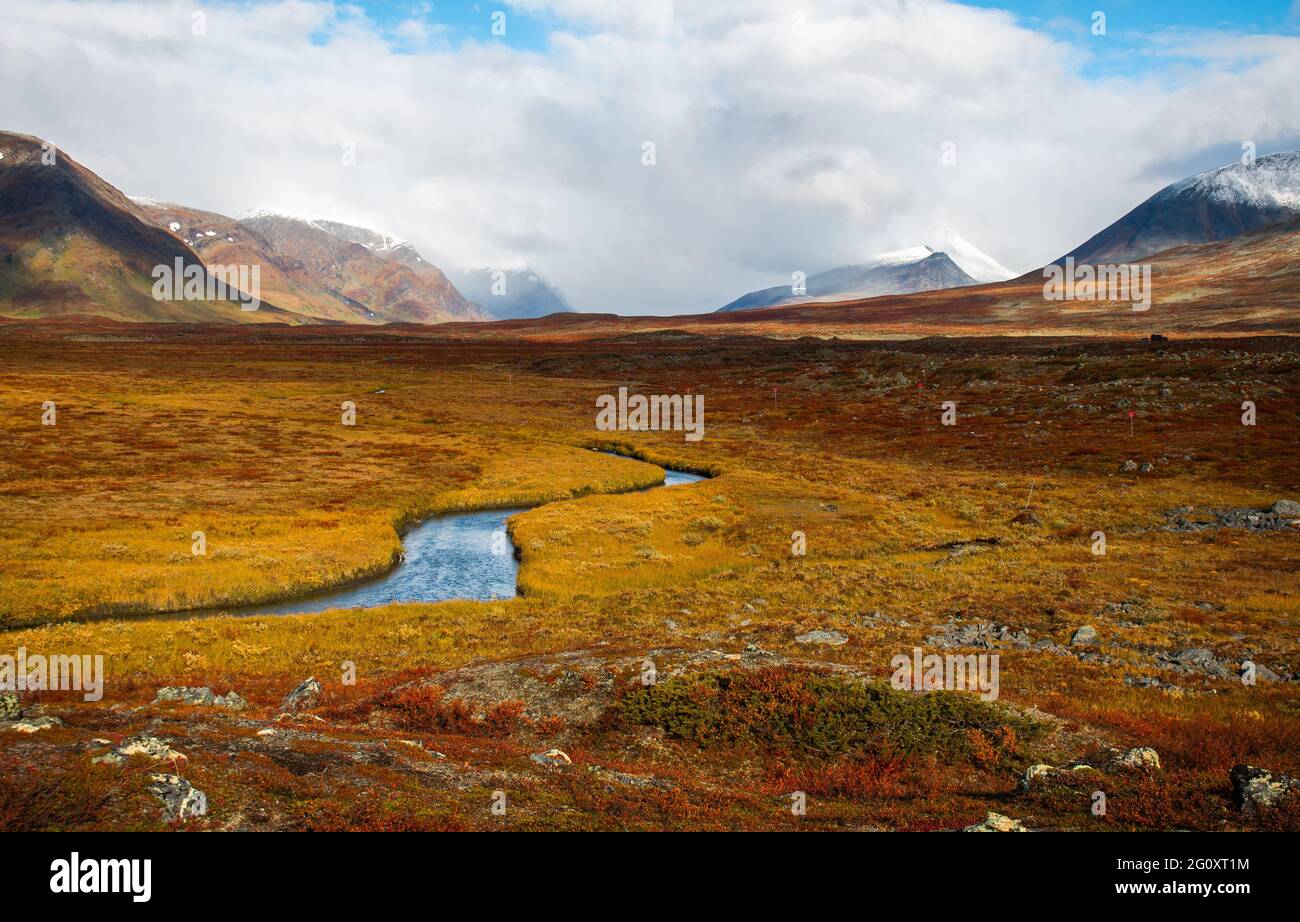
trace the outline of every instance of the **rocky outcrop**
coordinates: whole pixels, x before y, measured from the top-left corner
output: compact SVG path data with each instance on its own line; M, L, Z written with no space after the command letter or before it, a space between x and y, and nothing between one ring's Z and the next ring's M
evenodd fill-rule
M167 741L152 736L142 735L124 741L107 753L92 758L92 763L122 766L133 756L142 756L155 761L169 761L175 764L187 761L187 756L171 748Z
M795 642L801 644L829 645L836 646L845 644L849 640L847 636L837 631L814 630L795 636Z
M301 683L283 699L281 709L287 712L293 712L312 707L319 701L323 691L321 684L314 677L310 677Z
M1166 531L1183 532L1196 532L1221 529L1240 529L1253 532L1278 531L1300 527L1300 504L1290 500L1279 500L1266 509L1243 507L1213 508L1197 510L1188 505L1164 512L1167 522L1164 527Z
M1030 831L1019 821L994 812L988 812L985 818L982 822L965 827L962 832L1026 832Z
M1271 809L1300 792L1300 781L1285 773L1271 771L1246 764L1238 764L1231 769L1229 775L1233 789L1232 794L1234 802L1242 809L1243 813L1252 814L1262 809Z
M18 720L10 725L11 731L29 734L63 725L63 721L56 717L46 716Z
M154 704L173 702L197 706L210 706L221 707L236 711L242 710L247 706L247 702L233 690L223 696L214 694L211 688L205 687L168 686L159 689L154 700Z
M147 790L163 802L165 818L169 820L182 820L207 815L207 796L178 775L170 773L156 773L151 775L151 782Z

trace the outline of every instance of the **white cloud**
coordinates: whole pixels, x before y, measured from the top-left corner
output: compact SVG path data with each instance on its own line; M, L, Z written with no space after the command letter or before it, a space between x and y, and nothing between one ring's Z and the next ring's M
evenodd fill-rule
M1261 144L1300 133L1300 39L1274 36L1167 35L1148 51L1169 63L1147 76L1089 81L1081 75L1090 46L1072 30L1049 35L1021 27L1009 14L930 0L616 2L600 0L514 0L510 13L539 12L559 26L546 52L522 52L495 41L450 47L435 20L415 12L395 26L379 26L348 5L296 0L249 5L207 4L207 35L193 36L190 3L8 0L0 43L0 127L40 134L127 191L233 214L270 203L299 212L379 226L408 239L446 269L526 258L585 310L671 312L711 309L746 291L886 250L923 243L934 227L951 227L1018 272L1064 253L1172 179L1161 167L1246 138ZM657 166L640 164L645 140L657 144ZM944 141L956 143L956 166L939 162ZM356 166L343 166L343 144L355 144Z

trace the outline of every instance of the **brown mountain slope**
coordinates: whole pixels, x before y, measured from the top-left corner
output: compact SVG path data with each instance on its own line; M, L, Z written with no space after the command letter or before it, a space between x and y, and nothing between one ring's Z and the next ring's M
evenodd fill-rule
M377 318L363 306L332 294L321 287L299 281L303 276L294 263L280 255L273 244L256 231L225 215L175 204L133 198L133 204L154 224L180 240L196 252L206 265L256 265L260 267L260 279L263 298L287 310L308 318L351 323L374 323Z
M492 319L480 309L465 299L436 266L421 262L410 263L388 258L364 245L336 235L319 222L268 212L255 212L240 218L239 225L266 240L278 254L287 276L302 287L319 291L370 312L370 322L436 323L455 320L472 321Z
M241 322L294 321L293 316L265 302L258 311L245 311L233 300L157 300L153 295L155 266L203 267L195 251L153 225L124 194L60 151L50 150L39 138L0 131L0 285L0 316L35 317L85 314L130 321Z

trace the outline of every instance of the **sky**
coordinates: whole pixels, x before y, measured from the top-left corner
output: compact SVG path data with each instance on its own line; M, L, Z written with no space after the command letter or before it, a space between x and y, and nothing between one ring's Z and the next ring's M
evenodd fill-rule
M284 0L0 0L0 128L41 136L127 193L234 215L263 207L378 227L407 239L453 278L462 267L527 262L580 310L664 314L712 310L744 293L891 250L932 242L948 227L1018 273L1061 256L1173 180L1239 159L1245 142L1261 154L1300 146L1300 1L1022 0L1007 3L918 0L499 0L483 3Z

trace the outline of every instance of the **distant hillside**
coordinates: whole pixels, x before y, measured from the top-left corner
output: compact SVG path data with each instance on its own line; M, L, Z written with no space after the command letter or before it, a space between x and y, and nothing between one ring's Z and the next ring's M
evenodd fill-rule
M308 219L273 211L261 210L241 215L237 223L260 236L274 248L288 278L304 289L330 297L352 308L354 321L434 323L457 320L487 320L488 315L465 299L437 267L423 261L408 244L384 233L337 222Z
M41 317L82 314L132 321L241 322L296 321L295 317L264 299L258 311L243 311L234 300L158 300L153 297L155 267L203 267L201 257L180 239L153 225L129 198L59 150L51 163L40 139L0 131L0 294L0 317Z
M804 293L796 293L791 283L748 293L724 306L717 312L727 312L820 300L844 300L958 287L977 284L976 280L963 270L945 253L935 251L928 247L917 247L881 254L864 264L844 266L809 276L806 280Z

